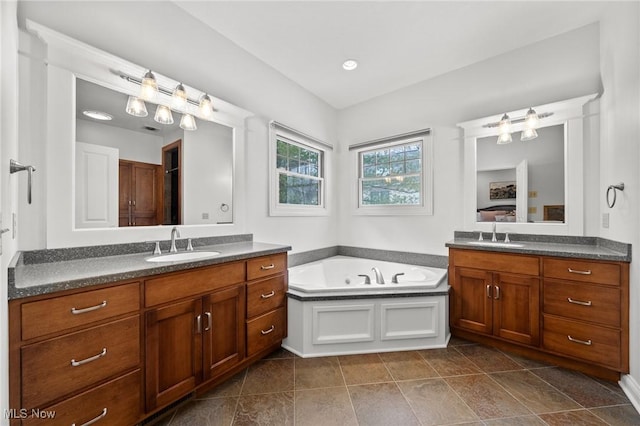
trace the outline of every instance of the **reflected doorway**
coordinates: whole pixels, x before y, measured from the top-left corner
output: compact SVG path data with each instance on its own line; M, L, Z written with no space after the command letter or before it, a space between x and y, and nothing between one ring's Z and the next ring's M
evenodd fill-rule
M182 205L181 201L182 197L182 140L180 139L162 148L163 185L162 196L162 214L163 212L162 224L167 225L177 225L182 224Z

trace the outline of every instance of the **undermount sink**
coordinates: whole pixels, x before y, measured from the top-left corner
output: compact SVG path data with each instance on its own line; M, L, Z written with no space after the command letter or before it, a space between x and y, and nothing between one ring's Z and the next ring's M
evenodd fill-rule
M467 243L471 245L490 247L513 248L521 248L525 246L523 244L508 242L502 242L482 241L473 241Z
M214 251L189 251L185 252L173 253L151 257L147 258L146 261L151 262L166 262L179 261L194 260L203 259L220 255L220 252Z

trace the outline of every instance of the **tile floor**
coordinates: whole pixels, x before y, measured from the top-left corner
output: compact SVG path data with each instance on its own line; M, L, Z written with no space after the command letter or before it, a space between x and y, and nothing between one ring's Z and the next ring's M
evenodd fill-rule
M640 416L616 384L590 378L585 375L529 360L480 345L453 338L448 348L429 350L303 359L281 349L237 375L209 393L179 408L156 424L163 426L258 425L550 425L640 425Z

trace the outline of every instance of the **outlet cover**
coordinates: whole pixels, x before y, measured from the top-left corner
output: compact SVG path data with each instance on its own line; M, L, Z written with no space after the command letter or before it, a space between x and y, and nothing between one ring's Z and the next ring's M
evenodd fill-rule
M209 218L209 213L207 212L203 213L202 214L202 219L204 220L208 220Z
M538 193L536 192L538 191L529 191L528 193L528 197L531 198L537 198Z
M609 228L609 223L610 217L609 213L603 213L602 216L602 227L605 228Z
M529 207L528 209L528 213L531 214L536 214L537 212L537 207L533 206L535 207Z

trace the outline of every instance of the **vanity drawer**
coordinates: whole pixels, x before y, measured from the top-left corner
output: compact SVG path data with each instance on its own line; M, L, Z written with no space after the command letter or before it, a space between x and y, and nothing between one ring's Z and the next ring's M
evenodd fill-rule
M139 366L140 362L140 322L138 315L31 345L21 347L22 402L23 408L37 407L76 391Z
M247 280L252 280L264 277L281 273L285 271L287 267L287 253L282 253L248 260L247 263Z
M140 292L139 283L125 285L107 288L27 303L21 304L22 339L26 340L88 324L120 315L140 310Z
M284 304L286 289L286 275L281 275L271 278L251 283L247 285L247 317L251 318L272 310Z
M285 338L286 316L285 310L283 307L247 322L247 356L251 356Z
M168 302L209 292L231 285L244 282L245 280L245 267L244 262L231 263L202 268L196 270L168 275L157 278L149 279L145 281L145 307L153 306Z
M620 368L621 358L621 334L620 330L593 325L547 315L543 315L543 347L547 350L615 368Z
M543 265L545 277L549 277L577 281L592 283L597 283L609 285L620 286L621 274L620 265L616 264L582 260L566 259L555 259L545 258Z
M43 410L50 413L55 412L55 417L51 419L45 419L30 418L22 421L22 425L26 426L39 425L55 426L84 425L95 419L95 425L131 425L136 424L140 417L141 377L140 369L122 377L95 388Z
M538 257L492 252L488 252L476 250L450 250L454 255L454 262L456 267L465 267L479 269L496 272L505 272L538 276L539 274L539 266L540 262Z
M600 286L548 279L544 279L544 303L543 308L545 313L616 327L620 327L621 315L621 297L619 289L610 287Z

